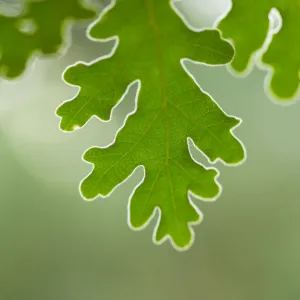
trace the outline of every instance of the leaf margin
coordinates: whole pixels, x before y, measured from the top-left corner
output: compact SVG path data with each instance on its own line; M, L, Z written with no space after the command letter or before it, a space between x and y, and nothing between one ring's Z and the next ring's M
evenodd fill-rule
M177 246L169 233L157 242L156 238L157 230L159 226L161 218L161 208L155 207L151 215L143 225L137 228L132 225L130 219L130 212L131 200L138 187L143 184L146 176L146 171L143 165L136 166L134 170L124 180L120 182L106 195L99 194L94 197L89 199L84 196L81 189L82 183L94 172L95 165L84 159L86 153L94 147L102 149L108 148L115 143L119 133L126 125L127 119L136 113L138 108L139 92L142 84L139 78L129 84L122 96L111 110L110 117L108 120L104 120L96 115L92 115L85 124L80 127L74 127L72 131L68 131L58 127L63 132L68 133L84 128L94 118L101 122L106 123L112 121L113 112L120 104L124 99L133 85L138 84L136 92L134 109L126 115L122 123L114 135L112 142L105 146L91 146L85 151L81 158L83 162L92 165L91 171L80 181L79 188L79 192L83 200L90 202L94 201L99 198L104 199L109 198L116 189L127 182L137 170L139 168L143 168L143 179L135 186L127 200L127 223L129 228L134 231L141 231L149 225L158 214L153 230L152 241L155 245L160 245L169 240L173 248L179 252L187 251L193 244L195 240L195 232L193 227L201 223L204 219L204 215L194 201L215 202L222 194L223 188L218 179L220 175L220 170L213 166L207 167L202 163L196 160L193 156L190 149L190 142L202 154L212 166L219 162L226 166L239 166L245 162L247 158L247 151L243 142L234 134L234 130L240 126L243 121L241 118L227 114L219 105L211 94L203 90L194 76L184 65L184 61L189 61L197 65L203 65L211 67L220 67L231 63L210 65L203 62L196 61L186 58L181 58L180 62L181 66L187 74L194 82L202 93L208 95L211 99L226 116L233 117L239 121L236 125L230 128L229 132L240 144L244 154L243 159L235 163L227 163L218 157L213 161L202 151L198 148L190 137L187 138L187 146L190 156L194 163L201 166L206 170L213 170L217 173L213 180L219 188L218 193L215 197L209 198L204 198L197 195L188 190L187 195L189 203L195 210L199 217L197 221L187 222L188 228L191 234L191 238L188 244L183 247ZM104 8L96 19L88 26L86 35L91 41L101 43L115 41L111 51L107 54L94 59L88 62L80 60L68 66L62 75L63 82L69 86L77 88L77 91L72 98L67 99L60 104L56 111L56 116L62 121L62 117L57 112L64 103L72 101L78 96L81 90L81 86L72 84L66 81L64 77L65 73L71 68L81 64L88 66L92 65L102 60L112 58L114 55L119 45L119 36L117 35L105 38L94 38L90 33L93 27L100 22L103 17L115 6L117 0L112 0L111 3ZM168 0L171 8L178 16L187 28L195 32L201 32L209 29L213 29L219 32L221 38L228 42L228 40L223 38L221 31L217 28L206 28L208 27L197 28L188 23L187 19L176 7L173 0Z

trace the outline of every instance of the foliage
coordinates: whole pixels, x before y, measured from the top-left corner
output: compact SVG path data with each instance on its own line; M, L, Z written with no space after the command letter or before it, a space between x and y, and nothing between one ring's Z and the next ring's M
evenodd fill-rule
M57 53L61 47L63 42L63 26L66 20L74 19L77 20L94 18L95 12L87 8L83 7L79 0L45 0L41 2L27 1L23 14L16 16L0 15L0 75L10 78L15 78L22 74L30 57L37 51L47 55Z
M232 0L232 8L218 26L222 32L224 37L232 40L236 51L236 54L231 65L234 70L240 73L247 71L252 62L255 52L257 58L263 63L263 67L269 69L272 74L268 77L267 84L273 95L283 101L290 100L296 96L299 86L300 56L300 45L298 27L300 16L300 0L294 0L289 1L283 0L262 0L254 2L247 0ZM268 14L271 21L269 23Z
M207 30L198 32L187 27L170 6L169 1L153 0L118 0L115 5L111 5L92 27L89 33L93 39L108 39L115 35L116 45L110 57L103 57L89 64L81 62L69 68L64 75L66 81L81 88L77 96L63 104L56 112L61 118L61 129L67 131L83 126L91 117L95 116L103 120L109 120L113 108L120 100L128 87L135 83L139 85L136 100L137 112L128 118L125 125L119 132L114 143L107 148L91 148L84 155L85 160L94 165L93 172L81 183L81 190L84 197L91 200L99 195L108 196L115 187L126 179L138 165L143 165L145 169L144 181L137 188L131 198L129 208L129 223L134 228L141 228L149 222L154 212L158 208L160 215L154 234L154 241L160 243L169 237L176 248L187 248L194 238L190 225L200 221L202 215L188 196L188 191L202 198L212 199L219 194L219 186L216 181L217 171L213 168L208 169L197 163L190 156L187 141L190 137L212 163L219 159L228 164L238 164L244 157L243 147L230 131L240 123L239 119L226 115L210 96L201 90L185 66L190 61L196 61L211 65L227 64L232 58L234 53L230 44L222 40L217 30Z
M218 196L221 188L217 181L218 171L214 168L205 168L190 155L189 144L193 144L213 163L219 160L228 165L236 165L244 159L244 148L231 131L241 122L238 118L226 114L209 95L198 86L188 68L189 64L225 65L231 62L231 68L241 75L247 73L255 60L262 67L270 70L267 79L268 90L283 103L295 97L299 88L300 44L297 40L297 21L300 17L299 0L262 0L256 3L246 0L232 0L232 6L226 16L219 22L218 27L226 41L222 39L219 30L197 30L189 26L170 0L118 0L110 5L90 28L89 36L93 40L115 40L115 46L111 54L89 63L80 62L68 68L64 75L66 82L81 89L74 98L65 102L58 108L57 113L61 118L61 130L72 131L83 126L93 117L106 121L110 120L112 111L134 84L137 88L135 112L129 115L115 138L114 143L105 148L90 148L83 158L94 166L92 171L81 183L81 194L87 199L95 199L98 195L107 196L132 173L137 166L144 165L145 177L133 193L128 206L129 225L135 229L144 228L158 210L159 216L153 238L157 244L169 238L176 249L187 249L193 241L193 231L191 226L201 221L202 215L192 200L196 198L210 200ZM12 79L22 74L28 62L35 53L46 55L57 53L64 42L64 25L67 20L91 19L96 13L82 4L80 0L27 0L24 12L20 15L0 15L0 75Z

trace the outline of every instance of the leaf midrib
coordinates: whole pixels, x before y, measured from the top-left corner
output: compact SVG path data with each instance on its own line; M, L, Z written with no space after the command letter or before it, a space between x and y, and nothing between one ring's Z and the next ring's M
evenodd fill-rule
M177 209L175 199L174 190L173 186L169 167L170 147L170 133L168 113L167 104L166 75L166 71L164 65L164 58L161 47L160 40L159 28L156 21L155 14L153 8L153 4L152 0L146 0L148 14L150 26L153 31L154 43L156 52L159 71L160 77L161 95L162 105L162 109L165 115L166 129L166 159L165 163L167 171L168 178L173 209L174 209L175 217L177 228L179 228L179 223L177 217L176 211ZM162 0L165 1L170 1L168 0Z

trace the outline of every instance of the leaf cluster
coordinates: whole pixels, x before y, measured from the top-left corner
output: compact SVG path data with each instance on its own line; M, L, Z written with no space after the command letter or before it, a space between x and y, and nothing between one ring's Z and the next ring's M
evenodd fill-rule
M245 150L242 144L232 132L242 121L238 118L227 114L207 92L203 91L189 70L190 64L202 64L217 66L230 64L232 69L239 74L245 74L255 62L269 71L266 90L283 103L292 99L297 95L299 84L300 56L300 41L296 39L300 14L300 1L262 0L254 3L248 0L232 0L232 7L217 24L217 29L201 30L191 27L170 0L116 0L106 7L96 21L90 26L88 35L92 40L115 41L115 47L110 54L90 62L79 62L67 69L64 74L64 80L79 90L75 97L66 101L58 108L57 113L61 120L60 126L63 131L72 131L83 126L92 118L97 118L101 121L109 121L115 106L122 101L132 86L137 86L135 111L128 115L112 144L104 148L93 147L84 154L84 160L93 165L92 172L81 182L81 192L84 198L92 200L99 196L108 196L120 184L126 180L138 166L144 166L144 179L136 188L130 199L128 207L128 223L132 229L145 228L157 211L158 217L153 236L154 243L161 243L168 238L176 249L187 249L194 240L193 226L202 220L202 214L194 200L214 200L220 193L221 187L217 180L219 172L215 167L208 168L196 161L190 153L190 145L194 146L205 155L211 164L220 161L227 165L237 165L245 159ZM86 7L78 0L46 0L40 1L28 0L23 13L17 16L0 15L0 75L9 78L16 78L22 74L30 58L37 52L47 55L57 53L62 46L66 21L94 18L96 12Z

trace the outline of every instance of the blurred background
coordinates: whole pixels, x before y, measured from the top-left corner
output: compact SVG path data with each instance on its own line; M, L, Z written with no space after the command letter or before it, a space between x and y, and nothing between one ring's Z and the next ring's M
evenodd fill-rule
M56 108L65 100L73 97L77 90L62 81L61 74L68 65L80 60L89 61L110 51L112 43L103 44L89 41L84 34L88 23L81 23L71 28L72 43L64 55L34 61L21 78L13 82L0 81L0 299L7 300L120 300L206 299L211 300L295 300L300 299L300 241L299 237L300 219L299 187L300 169L300 117L300 103L285 107L275 105L265 95L263 85L265 73L256 69L246 78L235 78L223 67L190 66L192 71L203 88L212 95L226 112L242 118L244 123L234 131L247 147L248 159L242 166L229 168L218 164L221 172L219 180L223 187L223 193L216 203L196 202L204 215L204 222L195 228L196 240L192 248L187 252L179 253L167 242L160 246L152 244L153 221L145 231L133 232L128 228L126 207L129 195L142 176L140 169L107 199L98 199L92 202L82 200L78 191L78 183L92 169L80 159L85 150L92 145L106 145L111 142L124 117L133 107L132 97L128 96L115 112L111 123L102 123L93 119L81 130L68 134L61 132L58 127L59 119L55 114ZM183 0L176 3L194 27L209 26L230 6L230 0ZM18 7L18 0L1 1L0 8L10 12ZM97 6L101 10L101 0Z

